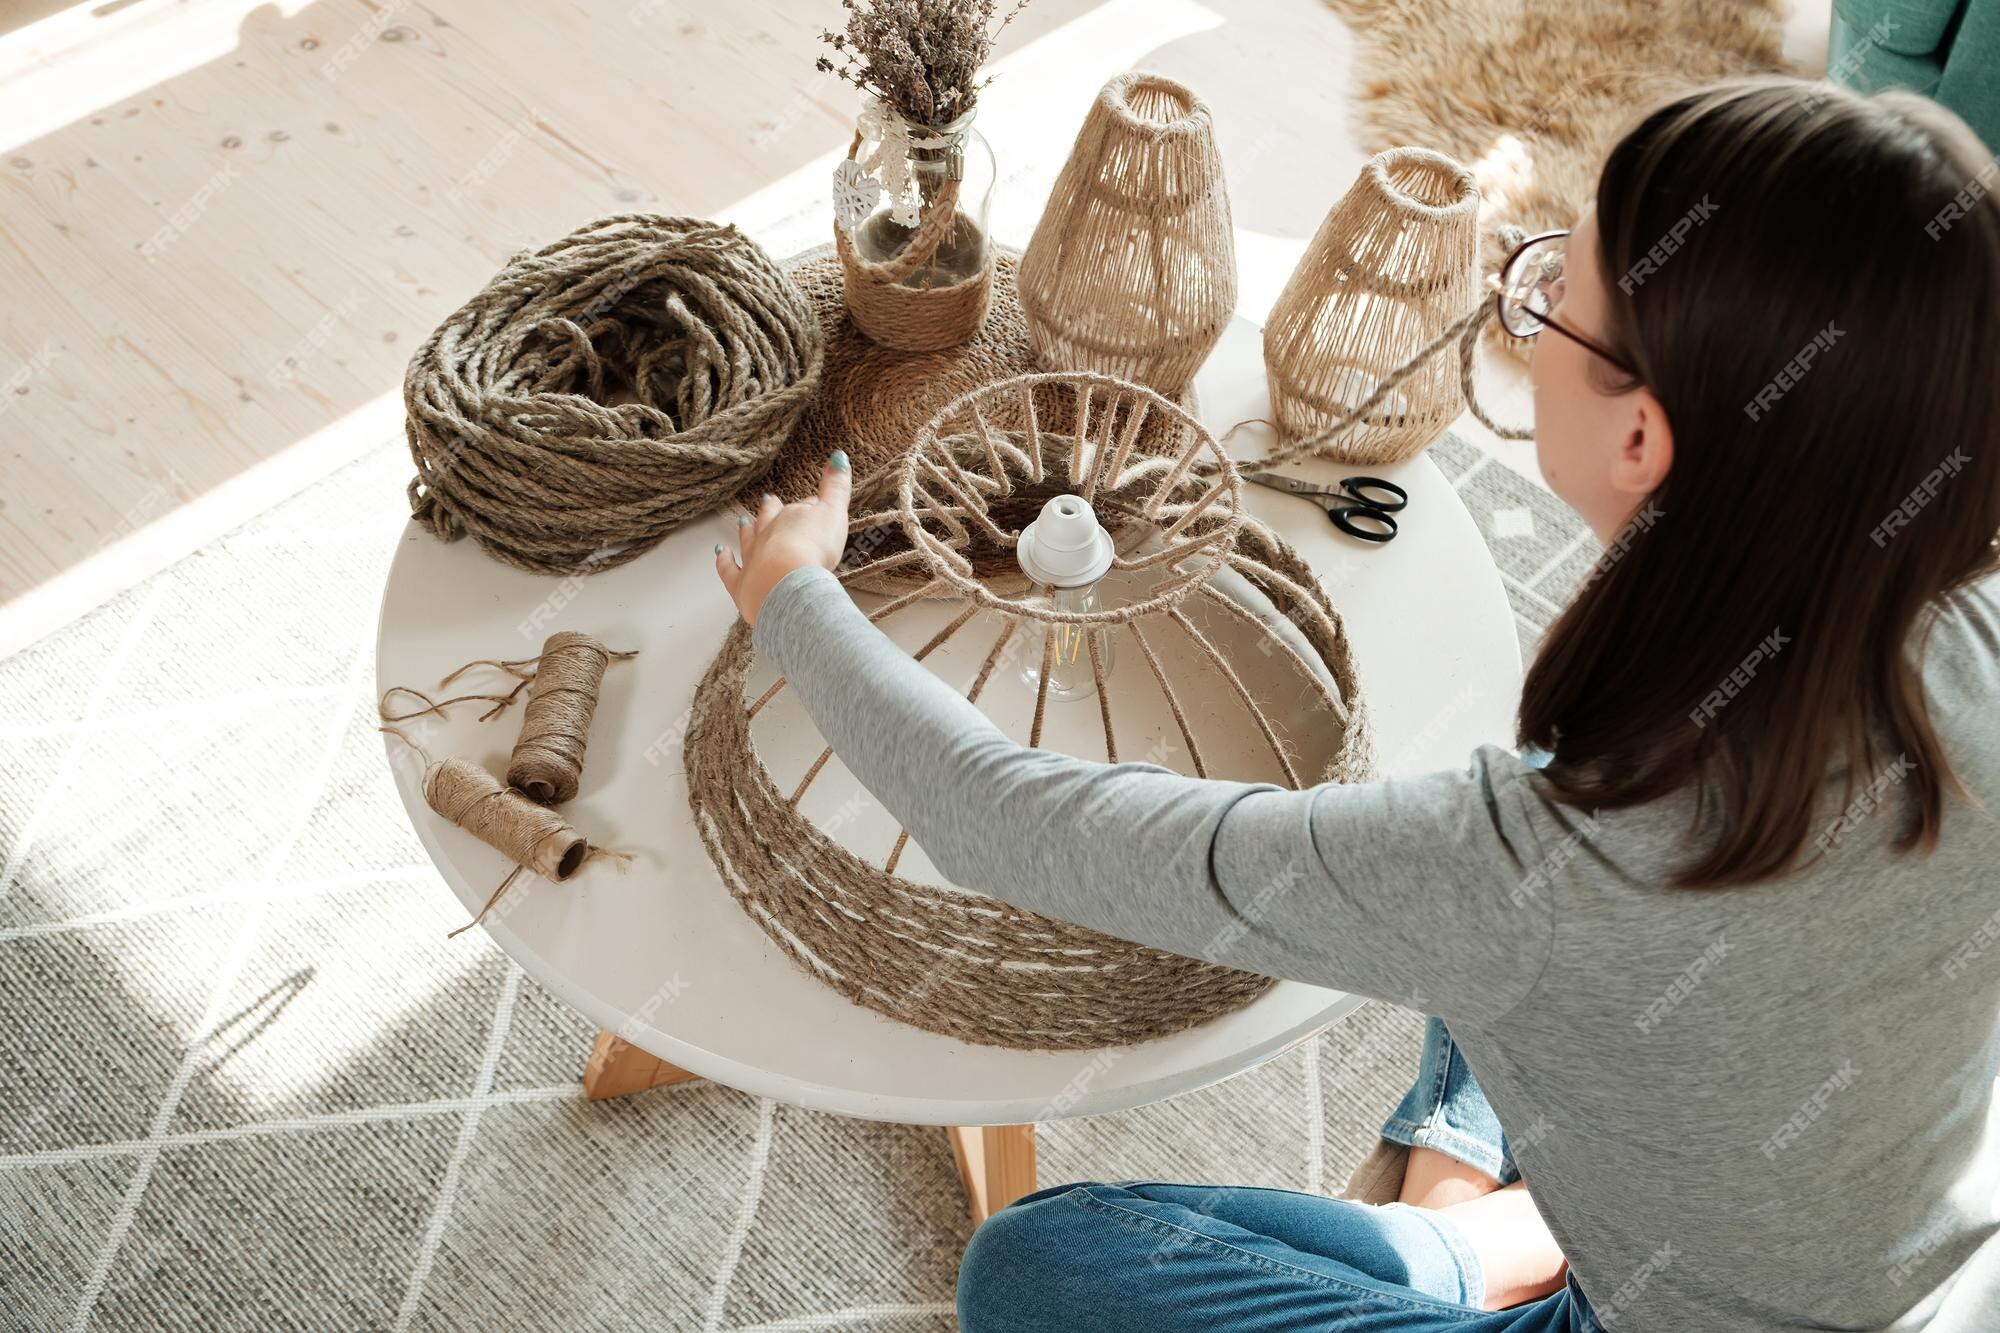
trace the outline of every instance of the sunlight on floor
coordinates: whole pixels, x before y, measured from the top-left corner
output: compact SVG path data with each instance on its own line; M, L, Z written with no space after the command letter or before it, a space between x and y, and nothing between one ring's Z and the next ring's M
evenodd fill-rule
M0 151L15 149L142 91L167 82L236 48L241 21L254 10L273 7L288 18L306 9L314 0L207 0L194 6L146 0L120 8L95 0L83 2L0 37Z

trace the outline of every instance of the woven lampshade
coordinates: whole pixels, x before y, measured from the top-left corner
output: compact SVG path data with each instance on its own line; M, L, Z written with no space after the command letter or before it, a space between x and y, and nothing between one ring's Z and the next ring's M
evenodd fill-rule
M895 467L894 491L852 517L850 550L836 575L884 630L930 635L911 655L1034 747L1055 710L1080 706L1049 701L1050 665L1066 638L1084 652L1096 689L1082 737L1101 729L1103 758L1180 756L1194 775L1255 781L1275 774L1293 789L1318 781L1366 781L1376 773L1368 719L1349 638L1338 611L1301 557L1242 507L1244 482L1225 450L1192 414L1156 392L1099 374L1031 373L974 387L936 412ZM1023 1049L1094 1049L1152 1040L1237 1010L1264 994L1270 979L1136 945L903 871L909 832L869 826L854 802L826 789L832 748L808 745L779 761L763 741L812 725L782 681L757 661L748 628L738 621L697 690L683 747L689 799L702 840L732 895L781 951L847 999L903 1022L965 1041ZM1088 503L1117 544L1097 610L1067 611L1019 572L1020 532L1060 494ZM1178 454L1149 453L1138 446L1150 418L1174 419ZM1021 676L1024 643L1041 661L1032 695ZM1069 399L1053 429L1043 407Z
M1450 157L1422 148L1398 146L1373 157L1346 195L1325 218L1279 297L1263 332L1270 401L1284 441L1317 434L1356 410L1376 385L1462 316L1477 301L1478 190L1470 170ZM1440 353L1404 381L1373 410L1325 443L1317 453L1350 463L1387 463L1413 457L1435 440L1465 407L1456 359Z
M1226 328L1236 304L1237 274L1225 175L1207 106L1186 87L1161 75L1131 71L1110 80L1093 103L1020 264L1019 291L1039 365L1047 371L1089 370L1137 382L1174 398L1186 387Z

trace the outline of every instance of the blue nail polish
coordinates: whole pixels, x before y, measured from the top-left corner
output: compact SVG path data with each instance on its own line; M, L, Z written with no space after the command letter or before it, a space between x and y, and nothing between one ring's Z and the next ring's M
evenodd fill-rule
M738 515L737 524L740 527L747 525L751 520L748 515Z
M830 457L829 462L832 467L841 471L846 471L849 467L849 458L844 450L836 449Z
M723 549L722 543L718 542L714 544L713 553L719 555Z

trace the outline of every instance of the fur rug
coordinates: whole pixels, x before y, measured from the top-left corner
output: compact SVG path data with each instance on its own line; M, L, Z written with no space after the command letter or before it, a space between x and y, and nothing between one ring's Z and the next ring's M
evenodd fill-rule
M1482 259L1487 271L1496 271L1519 235L1569 226L1594 193L1601 158L1633 116L1680 90L1740 75L1789 71L1781 54L1782 0L1373 0L1326 0L1357 33L1357 139L1371 152L1406 143L1435 148L1471 165L1482 191Z

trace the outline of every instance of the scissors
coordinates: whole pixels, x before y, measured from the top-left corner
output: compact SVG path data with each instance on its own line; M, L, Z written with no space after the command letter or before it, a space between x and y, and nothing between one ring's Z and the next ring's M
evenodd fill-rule
M1248 480L1308 499L1324 508L1335 527L1358 539L1376 544L1390 542L1399 532L1395 514L1408 506L1408 493L1390 481L1368 476L1344 477L1337 486L1315 483L1272 472L1253 472L1244 474Z

